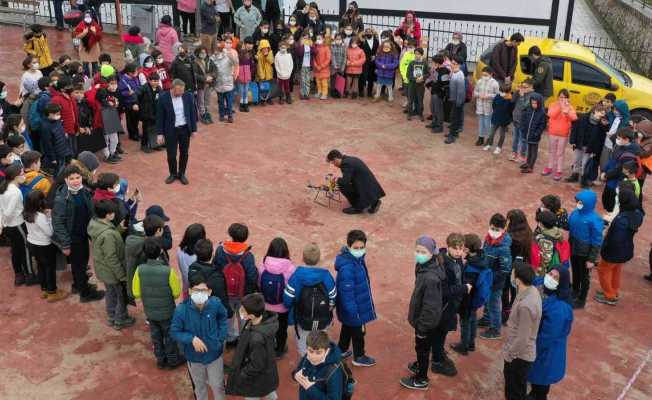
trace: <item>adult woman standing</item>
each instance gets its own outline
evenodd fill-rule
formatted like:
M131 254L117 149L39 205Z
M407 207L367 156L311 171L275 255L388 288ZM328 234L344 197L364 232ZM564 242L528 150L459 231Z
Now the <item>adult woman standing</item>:
M416 17L415 11L408 10L400 26L395 30L394 35L401 37L404 41L410 38L413 38L417 44L420 43L421 35L421 31L420 24Z
M216 10L218 13L220 21L218 30L218 34L221 35L227 30L233 31L233 16L235 8L231 0L216 0L215 5Z
M90 78L92 78L96 72L99 72L98 61L101 49L102 29L90 12L86 12L82 21L78 24L73 33L73 36L81 41L79 48L79 57L84 69L85 74Z
M351 25L355 33L361 33L364 29L364 25L362 17L359 13L359 9L358 5L356 1L350 2L346 11L342 17L339 23L339 28L342 29L347 25Z

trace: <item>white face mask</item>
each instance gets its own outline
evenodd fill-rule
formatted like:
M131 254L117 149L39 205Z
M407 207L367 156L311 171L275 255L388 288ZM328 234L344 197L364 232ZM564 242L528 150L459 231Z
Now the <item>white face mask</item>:
M61 119L61 115L55 115L52 119L52 120L57 121L59 121Z
M559 282L553 278L553 277L548 274L547 273L544 277L544 285L547 289L551 290L555 290L558 288Z
M323 39L317 39L316 42L316 44L320 45L323 44Z
M0 99L5 99L7 96L7 91L5 90L6 91L2 91L0 94Z
M583 204L581 203L577 203L576 207L578 210L582 210L583 208Z
M242 307L239 309L239 313L240 319L245 320L246 320L247 315L243 308Z
M194 292L194 290L191 294L191 298L194 303L198 305L202 305L207 302L207 301L209 297L208 293L203 291L201 292Z
M199 56L200 59L205 59L207 56L207 54L205 53L200 53Z
M164 59L162 58L158 58L157 60L157 64L162 64L164 63Z
M80 184L80 186L76 188L72 187L69 185L67 185L68 191L72 194L76 194L81 190L82 186Z
M108 87L109 91L114 92L117 90L118 86L116 85L108 85Z
M617 146L622 146L626 144L623 140L624 139L618 138L617 137L615 142Z
M40 64L38 63L33 63L32 65L31 63L31 68L34 70L38 70L40 68Z
M283 48L281 48L280 51L280 53L285 54L287 53L287 49Z
M316 16L313 16L309 17L310 20L314 22L315 20L316 22L317 18Z
M347 30L349 29L345 30L345 34L348 35L352 35L353 31L351 30Z
M454 45L458 45L460 44L460 40L458 39L453 39L452 42Z
M144 62L144 66L147 68L149 68L153 67L153 62L147 62L145 64Z
M261 33L266 34L270 31L269 30L268 28L261 28Z
M92 22L92 18L84 18L84 22L87 24L91 24Z
M225 47L226 49L230 49L232 48L232 44L230 43L225 43Z
M489 230L488 231L488 235L493 239L498 239L502 234L502 232L500 231L496 231L491 229Z
M121 187L120 184L116 184L113 188L110 189L110 191L116 194L120 192Z
M294 26L296 25L296 21L294 20L290 20L289 23L290 26Z

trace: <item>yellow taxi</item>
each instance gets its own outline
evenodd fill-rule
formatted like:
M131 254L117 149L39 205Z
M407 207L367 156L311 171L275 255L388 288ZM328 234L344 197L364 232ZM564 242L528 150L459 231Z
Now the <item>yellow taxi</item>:
M517 65L515 75L514 90L518 84L530 76L530 63L527 55L529 49L533 46L539 46L543 55L549 58L552 62L554 95L547 102L553 101L560 89L565 88L569 91L571 102L578 112L587 112L608 93L613 93L617 99L624 99L628 104L632 115L638 114L652 120L652 80L640 75L627 71L620 70L612 66L588 48L575 43L547 38L536 38L528 37L518 48ZM474 75L475 80L479 79L481 70L486 65L481 61L489 59L493 46L483 53L477 63Z

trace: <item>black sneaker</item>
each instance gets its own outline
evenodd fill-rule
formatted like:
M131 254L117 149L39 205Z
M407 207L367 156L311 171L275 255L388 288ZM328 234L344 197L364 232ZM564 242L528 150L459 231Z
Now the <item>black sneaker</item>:
M245 104L242 104L242 102L239 106L239 111L242 112L246 112Z
M470 352L474 352L476 349L475 344L472 344L468 346L467 349Z
M379 199L368 209L368 213L371 214L375 214L379 209L382 203L380 199Z
M481 319L477 322L477 327L484 328L489 327L490 325L490 321L487 319L483 319L485 318Z
M114 155L110 155L109 157L105 159L105 162L111 164L116 164L120 162Z
M180 175L178 178L180 182L184 185L188 185L189 183L189 181L185 175Z
M27 286L31 286L39 284L39 280L37 276L32 274L28 275L27 275L25 279L25 285Z
M497 340L502 339L502 337L500 333L497 329L491 328L489 328L480 334L479 337L484 338L482 339Z
M455 344L451 344L450 347L452 350L461 355L467 356L468 354L468 348L462 343L457 343Z
M183 365L186 364L187 361L184 356L180 355L176 356L176 360L172 361L168 360L166 363L166 369L170 369L171 370Z
M446 144L451 144L455 143L456 139L455 136L451 135L448 135L444 142Z
M80 296L80 301L81 303L85 303L97 301L102 300L105 296L105 291L101 290L90 290L88 294L84 296Z
M347 207L347 208L342 209L343 213L351 215L356 214L361 214L362 212L362 210L352 207Z
M652 272L651 274L645 275L643 278L648 281L652 282Z
M403 387L414 390L424 390L424 391L428 389L429 383L427 379L422 379L414 377L416 376L413 376L400 379L400 383Z
M21 274L17 274L15 277L14 284L14 286L19 286L24 285L26 280L25 275Z
M162 369L160 370L166 369L167 365L166 361L164 360L157 360L157 364L156 364L158 369Z
M448 377L452 377L457 375L457 370L453 362L449 358L448 360L444 359L446 360L442 362L432 362L431 367L431 371L436 374L440 374Z
M482 146L484 143L484 138L480 137L479 137L475 143L475 146Z
M418 362L416 361L409 363L407 367L408 371L415 375L418 373Z
M131 316L126 316L128 317L122 320L118 320L114 321L114 325L113 326L115 330L121 330L121 329L133 326L135 324L136 320L135 318Z
M226 342L226 347L229 348L235 348L237 346L238 340L239 339L234 339L234 340Z
M583 301L578 299L573 302L572 307L574 309L584 309L585 307L585 301Z
M145 153L145 154L149 154L153 152L153 150L148 146L141 146L141 151Z

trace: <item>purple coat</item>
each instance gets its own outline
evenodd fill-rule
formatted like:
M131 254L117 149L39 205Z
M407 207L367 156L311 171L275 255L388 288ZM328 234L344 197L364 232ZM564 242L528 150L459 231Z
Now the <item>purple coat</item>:
M395 75L395 71L399 64L399 60L397 56L390 52L391 53L381 53L377 56L375 60L376 68L376 74L378 78L393 79Z
M133 78L125 74L120 74L118 84L118 90L120 94L121 105L127 108L131 108L131 106L137 103L137 95L139 91L140 87L140 81L137 75Z

